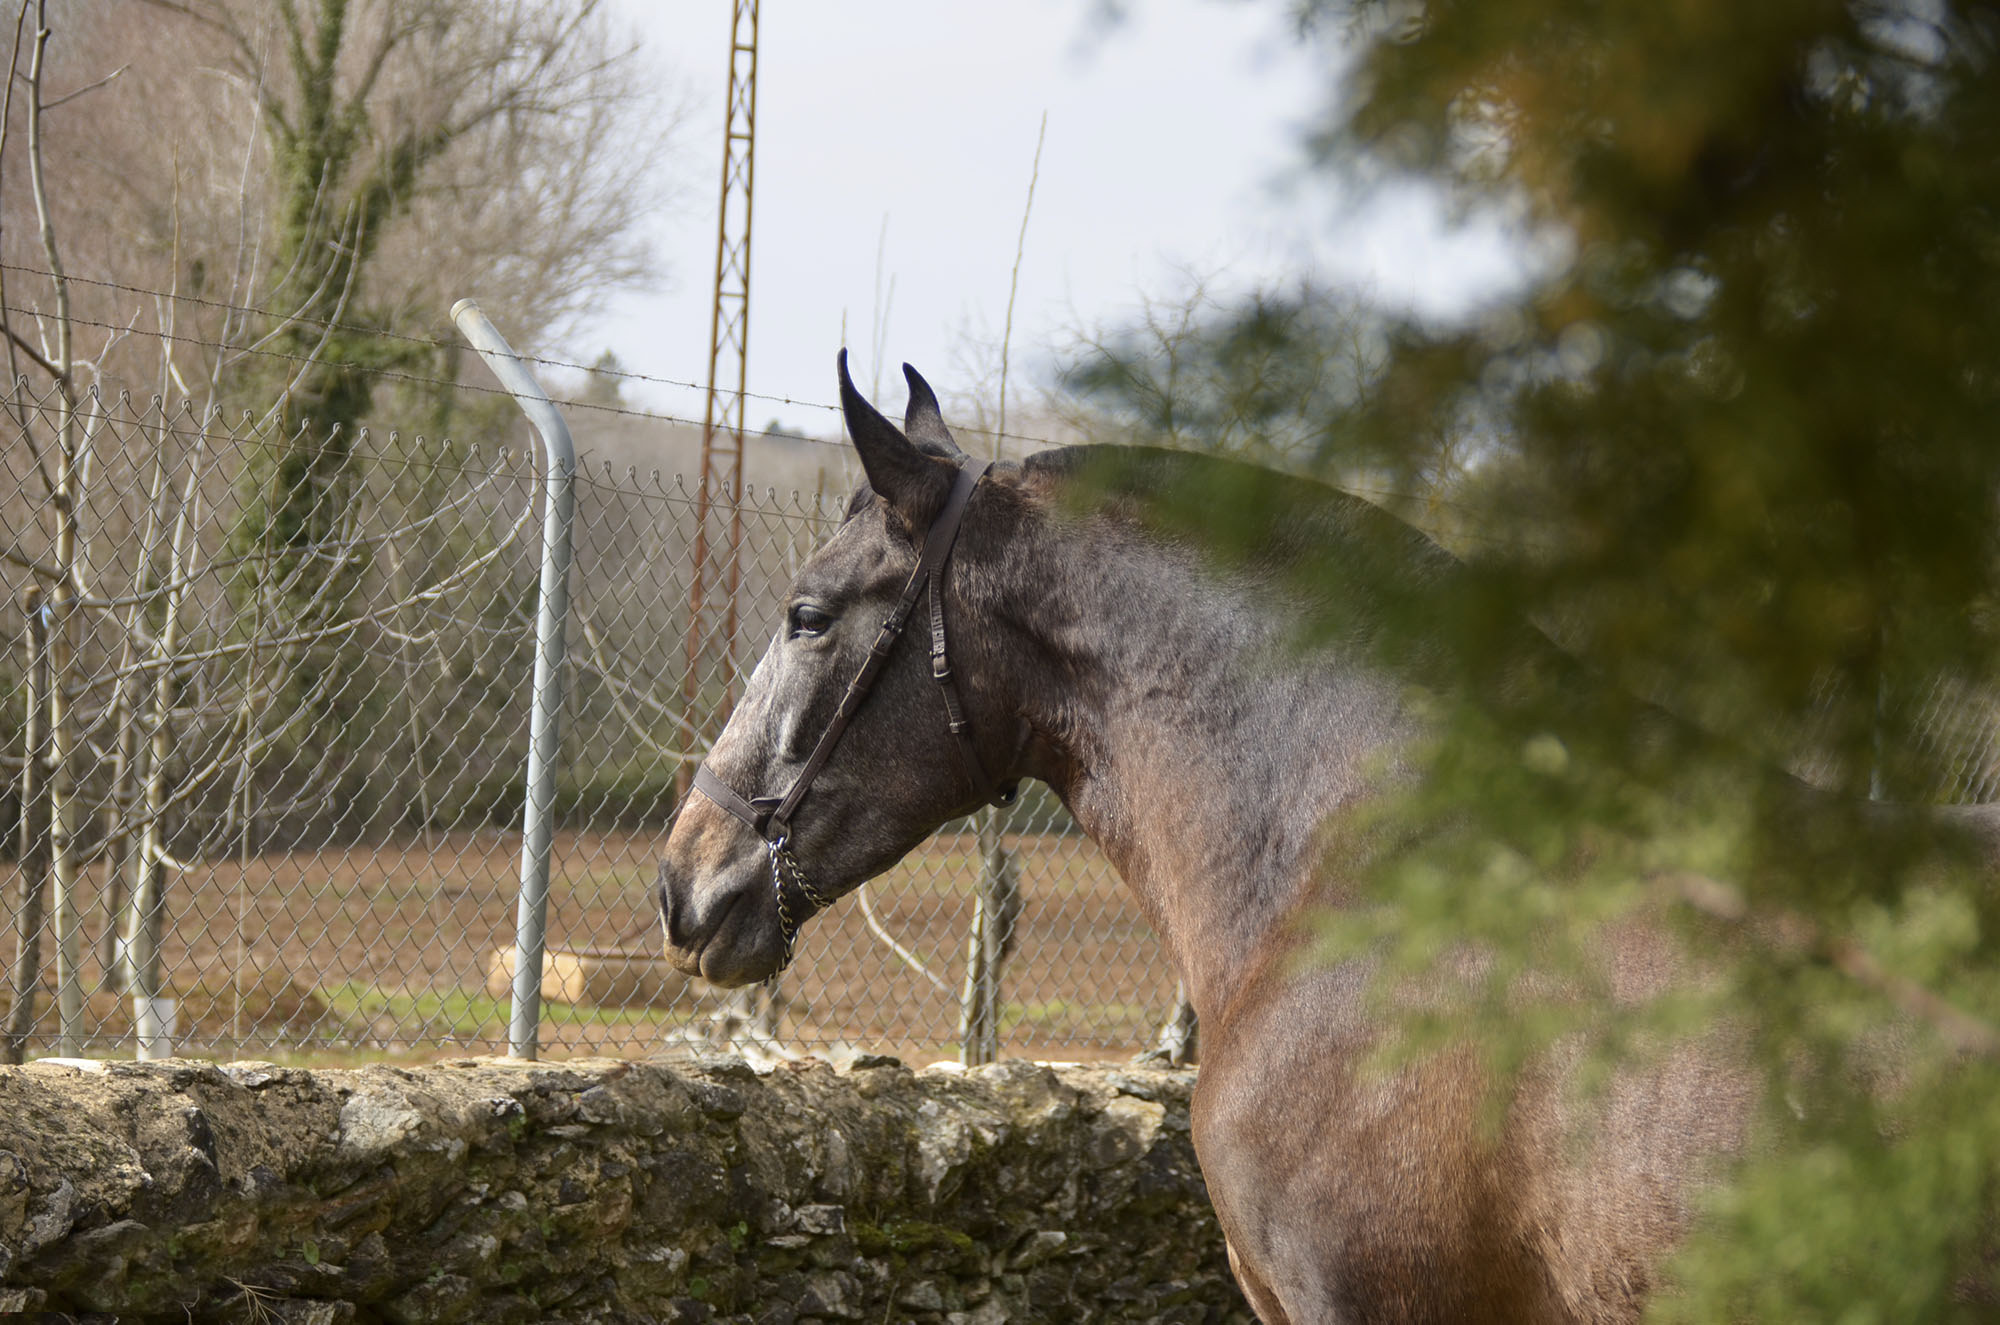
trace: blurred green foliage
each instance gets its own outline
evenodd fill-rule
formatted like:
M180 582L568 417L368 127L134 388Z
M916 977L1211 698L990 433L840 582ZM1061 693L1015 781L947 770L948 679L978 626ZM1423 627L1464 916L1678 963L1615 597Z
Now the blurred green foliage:
M1330 81L1313 166L1338 181L1421 179L1461 206L1497 208L1565 253L1504 302L1451 327L1422 326L1307 288L1147 324L1093 347L1068 377L1084 398L1140 436L1223 449L1404 496L1394 504L1471 563L1453 593L1413 592L1391 563L1349 558L1323 571L1369 581L1326 602L1369 601L1384 662L1422 676L1437 719L1420 786L1343 829L1365 875L1366 903L1327 922L1329 954L1373 946L1413 973L1468 939L1496 954L1490 978L1404 1022L1409 1044L1476 1043L1501 1079L1558 1035L1583 1034L1599 1068L1727 1027L1767 1084L1748 1158L1721 1186L1652 1311L1662 1320L1989 1320L1999 1299L2000 917L1991 862L1921 813L1895 815L1868 798L1922 801L1953 781L1919 699L1943 681L1994 722L2000 421L2000 6L1953 0L1687 0L1639 6L1584 0L1308 0L1294 6L1307 39L1358 43L1359 65ZM1598 974L1603 925L1635 919L1676 933L1708 976L1641 1006L1614 1002ZM1204 492L1163 517L1203 530L1225 555L1254 555L1285 489L1277 482ZM1522 975L1552 969L1594 997L1527 999ZM1783 769L1809 771L1829 796L1810 793Z

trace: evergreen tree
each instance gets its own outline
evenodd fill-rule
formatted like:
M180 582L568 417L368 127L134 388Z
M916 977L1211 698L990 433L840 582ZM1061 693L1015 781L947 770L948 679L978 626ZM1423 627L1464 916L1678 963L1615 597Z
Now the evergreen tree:
M1991 1319L2000 1169L2000 901L1991 866L1926 814L1893 814L1876 802L1947 797L1969 780L1929 698L1949 694L1963 723L1993 729L2000 529L2000 6L1964 0L1689 0L1666 6L1578 0L1308 0L1296 7L1305 30L1339 29L1362 50L1315 135L1318 167L1342 178L1411 176L1565 239L1571 256L1503 306L1452 330L1390 325L1359 389L1299 412L1295 370L1323 348L1327 315L1260 304L1206 319L1202 403L1226 402L1229 419L1281 418L1330 478L1370 474L1448 506L1479 587L1446 616L1384 620L1374 643L1391 666L1426 664L1437 734L1421 784L1342 839L1362 843L1367 902L1326 922L1330 955L1373 944L1411 972L1465 939L1496 953L1491 982L1402 1022L1412 1052L1443 1039L1479 1045L1501 1080L1564 1035L1583 1034L1607 1063L1688 1040L1737 1040L1764 1080L1752 1141L1652 1308L1659 1318L1878 1321ZM1646 1006L1615 1006L1593 981L1605 925L1633 921L1676 933L1698 975ZM1179 517L1230 556L1255 547L1275 489L1192 495ZM1128 345L1111 344L1073 378L1117 414L1144 420L1163 397ZM1584 660L1583 673L1536 661L1525 618ZM1536 999L1526 970L1555 970L1592 997ZM1810 776L1832 795L1813 799L1780 767Z

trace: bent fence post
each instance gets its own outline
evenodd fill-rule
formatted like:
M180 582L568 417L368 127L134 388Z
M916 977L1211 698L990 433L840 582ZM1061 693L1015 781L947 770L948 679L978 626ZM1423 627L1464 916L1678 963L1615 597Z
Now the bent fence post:
M536 1057L555 799L555 781L560 752L560 720L574 501L574 449L566 423L546 393L472 299L461 299L450 310L454 322L527 415L541 439L545 461L545 503L536 635L537 639L524 808L523 841L510 1026L510 1057L531 1060Z

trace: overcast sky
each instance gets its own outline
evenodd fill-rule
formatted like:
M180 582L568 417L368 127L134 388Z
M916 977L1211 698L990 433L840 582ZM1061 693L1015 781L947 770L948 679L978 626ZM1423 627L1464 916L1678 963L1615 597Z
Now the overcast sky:
M947 397L974 388L978 365L996 360L1039 121L1049 119L1020 273L1009 392L1019 401L1047 379L1052 354L1077 328L1109 326L1131 315L1143 295L1172 296L1193 272L1228 289L1291 273L1368 285L1383 299L1445 315L1520 278L1515 245L1494 226L1452 232L1429 200L1405 192L1357 203L1300 183L1299 128L1327 93L1332 52L1299 48L1285 29L1283 6L1199 0L1142 0L1126 21L1106 27L1089 0L1012 0L1005 5L944 0L872 0L866 5L767 0L761 10L749 391L810 403L834 400L833 358L844 333L863 389L879 376L885 409L901 409L900 362L913 361ZM590 357L607 347L632 371L696 383L705 381L730 7L728 0L618 0L663 76L692 108L676 166L685 181L679 205L657 221L665 279L658 289L617 298L582 333L573 351ZM828 411L753 398L747 418L826 435L837 423ZM632 382L627 397L646 407L700 419L701 392Z

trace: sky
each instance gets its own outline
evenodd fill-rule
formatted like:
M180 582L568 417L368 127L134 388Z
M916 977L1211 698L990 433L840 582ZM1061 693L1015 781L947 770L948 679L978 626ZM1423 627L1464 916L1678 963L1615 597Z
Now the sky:
M1218 292L1309 274L1327 283L1363 286L1383 301L1442 318L1492 298L1523 278L1522 247L1497 223L1452 228L1435 199L1406 188L1363 199L1334 198L1302 174L1301 128L1329 93L1340 52L1295 44L1280 5L1200 0L1140 0L1122 21L1107 23L1092 0L872 0L866 5L764 0L760 17L747 421L825 436L836 433L834 351L848 344L857 381L894 414L904 398L899 363L912 361L948 401L993 386L1040 122L1048 119L1021 258L1011 340L1009 398L1032 400L1074 337L1130 321L1146 298L1174 300L1196 278ZM572 351L592 358L608 347L629 371L700 385L707 371L730 15L729 0L614 0L688 117L670 162L679 179L678 203L655 218L653 236L665 277L655 287L613 297L583 329ZM644 407L699 420L702 391L634 380L625 396Z

